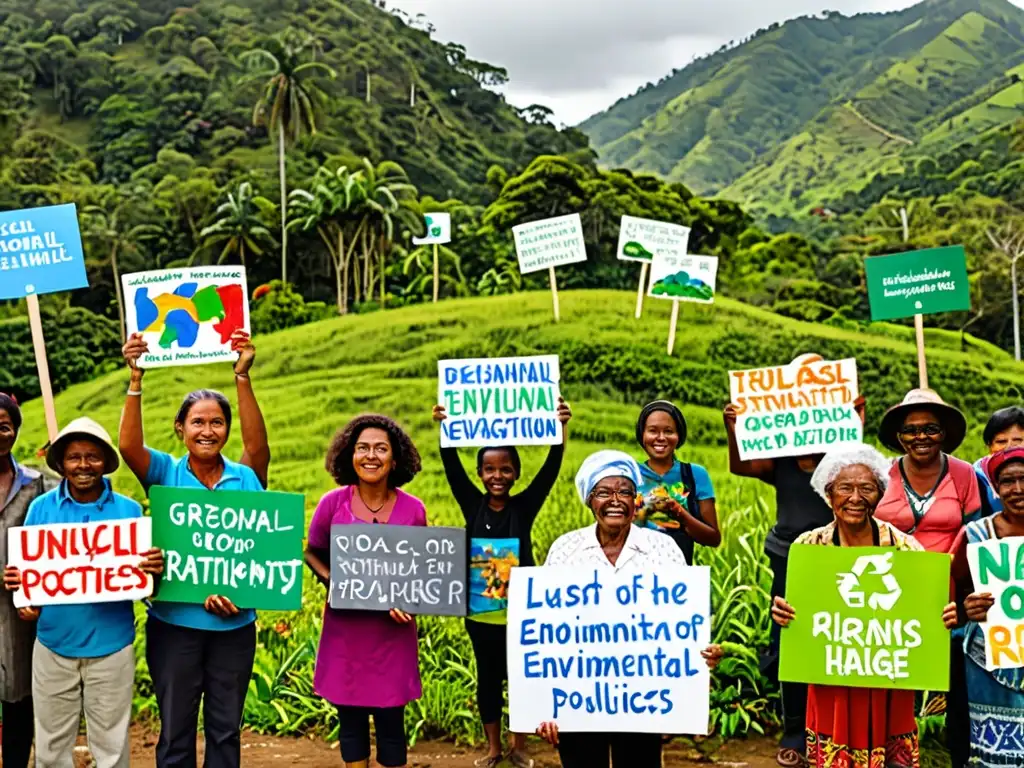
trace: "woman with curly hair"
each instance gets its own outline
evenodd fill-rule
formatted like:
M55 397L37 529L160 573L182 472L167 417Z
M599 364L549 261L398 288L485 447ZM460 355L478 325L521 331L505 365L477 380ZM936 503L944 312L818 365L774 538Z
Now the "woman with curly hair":
M339 740L342 758L347 768L367 768L370 754L369 718L374 717L378 765L392 767L405 766L407 757L404 724L405 704L421 697L416 626L413 617L395 608L388 613L332 609L328 603L325 610L314 678L315 692L337 707L340 726ZM332 525L427 525L423 502L399 489L421 471L420 455L408 435L392 419L377 414L356 417L335 436L326 455L326 469L341 487L324 494L311 521L305 558L314 575L327 587L330 583L329 550Z

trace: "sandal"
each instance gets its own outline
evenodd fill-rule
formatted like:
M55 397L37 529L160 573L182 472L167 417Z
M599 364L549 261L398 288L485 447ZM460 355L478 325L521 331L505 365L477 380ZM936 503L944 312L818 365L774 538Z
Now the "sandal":
M777 753L776 758L777 765L787 768L801 768L807 765L807 761L805 756L800 754L798 750L791 748L780 748Z
M496 756L492 756L488 755L478 759L474 763L475 768L497 768L503 760L503 756L500 754Z

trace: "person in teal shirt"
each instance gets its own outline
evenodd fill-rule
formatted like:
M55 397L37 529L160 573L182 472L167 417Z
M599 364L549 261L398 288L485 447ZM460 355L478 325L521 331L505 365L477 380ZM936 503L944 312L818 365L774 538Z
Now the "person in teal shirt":
M722 541L718 525L714 491L710 476L703 465L679 462L674 453L686 442L687 425L681 410L670 401L660 400L648 404L642 410L636 425L636 439L649 458L640 466L642 482L638 489L638 509L634 524L668 534L680 547L688 563L692 565L695 543L710 547L718 547Z
M42 768L72 764L81 715L84 707L89 747L98 765L114 768L128 768L130 757L129 733L135 672L133 602L124 601L36 606L20 609L21 618L37 622L37 637L32 660L32 690L35 703L36 764ZM64 478L58 487L37 497L30 505L24 526L81 524L142 518L141 505L113 491L105 476L114 472L120 463L107 431L89 418L80 418L65 426L47 450L46 463ZM158 548L139 553L138 572L132 576L133 586L140 584L134 579L158 576L163 572L163 556ZM22 589L21 572L14 566L5 567L4 582L10 592Z
M255 611L234 605L225 595L210 595L203 606L161 602L151 605L147 625L147 660L162 721L156 752L156 768L195 766L199 705L202 698L205 742L205 768L238 768L241 761L240 726L256 649ZM121 420L119 447L122 458L148 492L153 486L204 488L210 490L265 491L270 458L266 427L248 376L256 353L247 333L237 330L232 337L232 349L240 354L234 368L244 452L238 463L222 456L232 423L232 408L222 393L202 389L187 395L174 420L174 429L187 451L180 459L145 445L142 416L142 371L137 359L149 349L141 334L132 334L122 350L132 375Z

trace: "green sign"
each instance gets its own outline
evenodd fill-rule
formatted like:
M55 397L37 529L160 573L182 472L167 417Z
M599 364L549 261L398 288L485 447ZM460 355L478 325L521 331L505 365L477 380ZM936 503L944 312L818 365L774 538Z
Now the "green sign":
M897 551L892 548L880 548L795 545L790 550L787 578L786 600L794 608L795 618L782 632L779 680L844 686L939 691L948 691L950 636L940 617L949 597L950 556L939 553Z
M299 494L272 492L213 491L202 489L161 487L151 488L150 497L154 546L164 550L165 568L155 600L170 602L201 604L211 595L221 595L230 599L237 607L270 610L297 610L301 607L302 589L303 539L305 526L304 497Z
M919 314L930 314L970 310L970 296L964 247L952 246L891 255L865 258L865 267L872 321L880 321L910 317Z

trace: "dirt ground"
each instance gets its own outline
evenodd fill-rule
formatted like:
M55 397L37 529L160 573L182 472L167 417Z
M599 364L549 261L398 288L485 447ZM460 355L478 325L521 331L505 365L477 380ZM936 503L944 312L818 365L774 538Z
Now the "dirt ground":
M282 765L291 768L310 768L326 766L341 766L340 756L336 747L315 740L279 738L243 733L242 765L248 768L277 768ZM715 764L724 768L770 768L775 765L775 744L767 739L734 740L712 754L710 759L679 742L673 742L666 751L665 766L672 768ZM472 768L475 759L484 753L441 742L420 742L410 753L409 763L412 768ZM146 768L154 765L155 735L137 726L132 732L132 754L131 765ZM558 768L559 762L553 749L536 740L531 740L531 753L536 761L536 768Z

